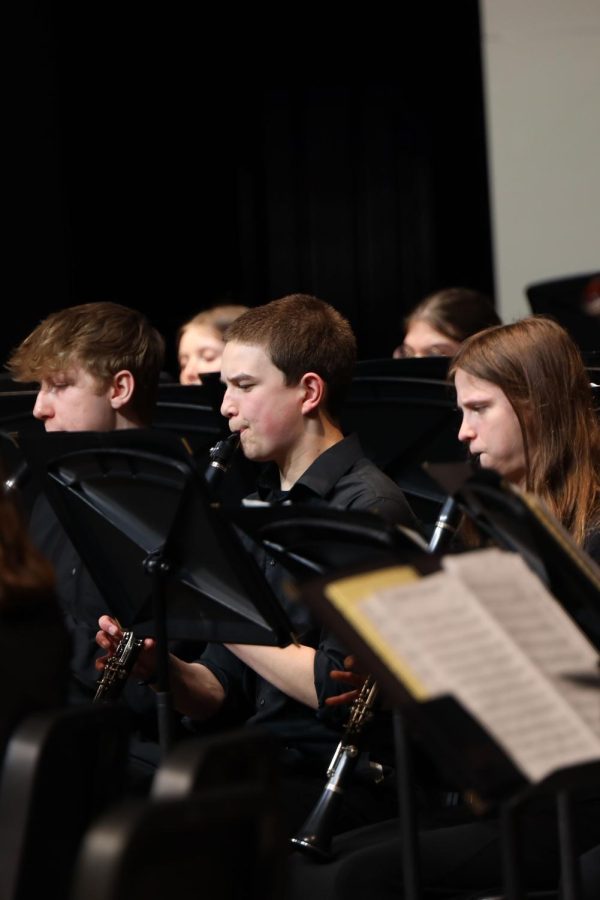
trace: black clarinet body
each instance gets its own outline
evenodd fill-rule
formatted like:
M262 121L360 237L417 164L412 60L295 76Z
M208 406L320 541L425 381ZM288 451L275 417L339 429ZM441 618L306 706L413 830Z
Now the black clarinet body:
M209 451L209 463L204 473L204 477L211 499L215 496L217 491L224 476L229 470L234 455L240 444L240 440L239 433L233 432L226 438L218 441Z
M339 745L328 771L328 777L325 787L313 809L303 824L302 828L291 840L292 845L297 849L324 860L329 859L331 855L331 842L339 812L339 808L345 788L354 770L359 752L355 744L348 743Z
M378 694L378 685L372 676L368 676L351 706L348 721L345 726L342 738L328 767L326 784L316 804L296 835L289 840L294 848L320 859L328 859L331 854L331 843L343 795L355 769L360 755L358 740L365 726L373 716L373 707ZM376 763L371 763L374 783L382 781L382 767Z

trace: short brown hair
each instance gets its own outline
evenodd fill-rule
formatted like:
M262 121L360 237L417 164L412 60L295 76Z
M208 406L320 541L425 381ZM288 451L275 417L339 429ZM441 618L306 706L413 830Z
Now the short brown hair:
M489 297L475 290L459 287L442 290L428 296L416 306L405 320L406 330L412 321L425 320L433 329L446 337L459 343L474 334L486 328L501 324L500 320Z
M450 369L451 378L458 368L475 377L491 382L503 391L517 415L523 437L526 465L526 488L542 498L579 544L583 543L587 531L598 524L600 516L600 430L588 376L578 349L566 331L556 321L543 317L529 317L509 325L492 327L466 340L453 359Z
M316 372L326 384L325 407L333 417L337 416L353 375L356 362L356 340L349 322L333 307L313 296L302 294L293 294L248 311L234 322L226 332L225 339L263 347L274 365L283 372L287 386L297 384L306 372Z
M47 316L11 354L7 367L16 381L40 381L48 375L79 365L106 387L118 371L127 370L134 375L135 389L130 408L144 421L150 422L164 356L164 340L142 313L116 303L101 301L66 308Z

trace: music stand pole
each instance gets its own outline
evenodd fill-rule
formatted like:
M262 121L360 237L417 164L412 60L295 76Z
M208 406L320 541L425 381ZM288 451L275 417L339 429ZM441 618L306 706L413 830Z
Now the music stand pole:
M398 709L393 710L393 725L398 787L398 799L401 835L401 854L403 874L403 884L406 900L420 900L421 890L420 853L419 849L414 780L412 776L411 749L402 715Z
M578 900L582 895L580 866L575 843L575 838L573 830L573 806L571 792L566 788L557 791L557 816L561 864L562 894L564 900Z
M164 559L161 551L157 551L148 555L143 564L146 571L152 578L152 596L154 616L156 631L156 643L157 665L155 686L160 755L163 760L173 744L173 710L169 682L169 653L166 620L167 615L165 598L164 579L168 574L170 569L168 562Z

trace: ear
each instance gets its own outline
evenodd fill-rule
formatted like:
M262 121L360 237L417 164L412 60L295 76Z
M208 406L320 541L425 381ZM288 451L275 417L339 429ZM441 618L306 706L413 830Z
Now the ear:
M131 401L135 387L135 380L133 374L127 370L122 370L114 375L110 391L110 400L112 408L116 410L121 409Z
M303 398L301 411L305 415L316 411L321 407L325 399L326 387L324 380L317 374L313 372L309 372L304 374L300 380L299 385L303 393Z

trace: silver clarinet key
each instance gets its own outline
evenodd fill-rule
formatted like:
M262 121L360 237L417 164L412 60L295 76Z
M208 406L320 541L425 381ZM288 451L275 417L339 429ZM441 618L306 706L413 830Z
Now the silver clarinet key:
M125 631L118 645L114 655L110 656L107 660L105 668L98 682L94 702L113 700L119 698L143 644L143 638L137 638L132 631Z

